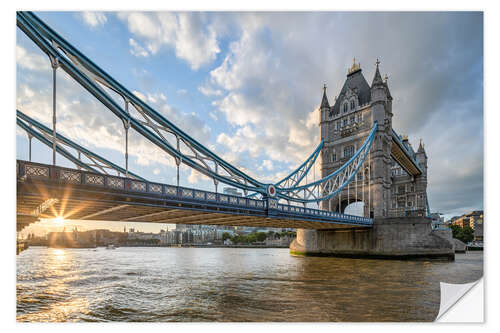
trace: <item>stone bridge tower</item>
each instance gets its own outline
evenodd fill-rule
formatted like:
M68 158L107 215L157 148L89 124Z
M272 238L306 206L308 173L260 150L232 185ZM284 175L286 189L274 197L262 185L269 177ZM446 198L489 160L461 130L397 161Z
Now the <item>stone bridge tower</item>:
M388 216L391 202L391 171L392 161L391 157L392 105L392 99L387 82L382 79L379 69L380 63L377 59L374 77L370 86L364 77L359 63L354 61L352 66L348 71L347 77L341 90L333 105L329 104L326 94L326 87L324 87L322 102L320 108L320 128L321 136L324 141L324 146L321 152L322 160L321 173L323 178L337 169L349 159L365 141L374 123L378 122L378 127L369 156L355 179L339 195L327 202L323 202L323 209L343 212L348 204L358 201L364 201L364 217L383 217Z
M365 204L364 216L374 218L372 226L368 228L356 227L342 227L323 230L297 229L297 237L290 246L290 252L294 254L328 256L388 258L441 258L454 259L454 249L451 230L432 230L430 218L425 215L427 176L427 158L423 143L415 153L406 136L399 136L392 130L392 97L388 87L387 78L383 81L379 69L379 62L377 59L374 77L370 86L365 79L359 64L354 63L349 70L344 84L333 105L329 104L325 86L320 109L320 132L324 143L321 153L321 172L323 177L338 169L342 165L353 155L367 138L375 122L378 124L373 143L363 168L342 192L328 202L322 202L322 208L342 212L349 203L362 200Z

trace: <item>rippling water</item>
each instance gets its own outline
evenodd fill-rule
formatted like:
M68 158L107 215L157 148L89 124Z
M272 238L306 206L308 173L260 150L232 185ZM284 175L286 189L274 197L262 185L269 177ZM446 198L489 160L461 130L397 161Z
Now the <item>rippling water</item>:
M432 321L437 316L440 300L439 282L466 283L479 279L483 273L482 251L458 255L455 262L424 261L401 261L299 257L291 256L287 249L181 248L119 248L115 250L59 249L32 247L17 256L17 321L24 321L420 321Z

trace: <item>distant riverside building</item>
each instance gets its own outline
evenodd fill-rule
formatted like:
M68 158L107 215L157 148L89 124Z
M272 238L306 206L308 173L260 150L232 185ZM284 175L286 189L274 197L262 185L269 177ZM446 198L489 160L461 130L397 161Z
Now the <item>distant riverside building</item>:
M462 216L457 217L453 217L449 222L450 225L457 225L461 227L463 227L467 226L475 230L475 226L480 223L482 229L483 219L483 211L481 210L475 210L477 211L472 211L462 215Z
M65 230L61 232L51 232L47 234L47 246L64 247L90 247L99 245L100 246L111 244L116 244L124 242L128 234L120 232L115 232L105 229L101 229L86 231L79 231L75 228L73 231L69 232Z
M483 240L483 221L481 218L479 221L479 219L475 222L474 233L474 240L477 241L482 242Z

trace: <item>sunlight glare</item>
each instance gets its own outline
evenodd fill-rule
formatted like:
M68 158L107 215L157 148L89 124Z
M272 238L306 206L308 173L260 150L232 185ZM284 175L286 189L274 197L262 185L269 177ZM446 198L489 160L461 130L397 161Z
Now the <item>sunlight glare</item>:
M58 216L53 220L58 224L64 224L65 221L63 217L62 216Z

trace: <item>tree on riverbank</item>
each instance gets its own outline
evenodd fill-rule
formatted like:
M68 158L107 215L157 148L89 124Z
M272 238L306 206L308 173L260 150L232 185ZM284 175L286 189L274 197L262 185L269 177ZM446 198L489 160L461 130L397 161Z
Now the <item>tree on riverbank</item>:
M257 242L261 243L268 239L272 239L284 237L288 236L289 237L295 237L297 233L289 231L287 232L276 233L273 231L269 231L268 233L262 232L257 232L251 233L247 235L236 235L238 234L231 235L230 233L224 232L222 236L222 240L230 239L234 244L252 244Z
M451 226L453 237L467 244L473 240L474 240L474 230L470 227L468 226L462 227L458 225L451 225Z

